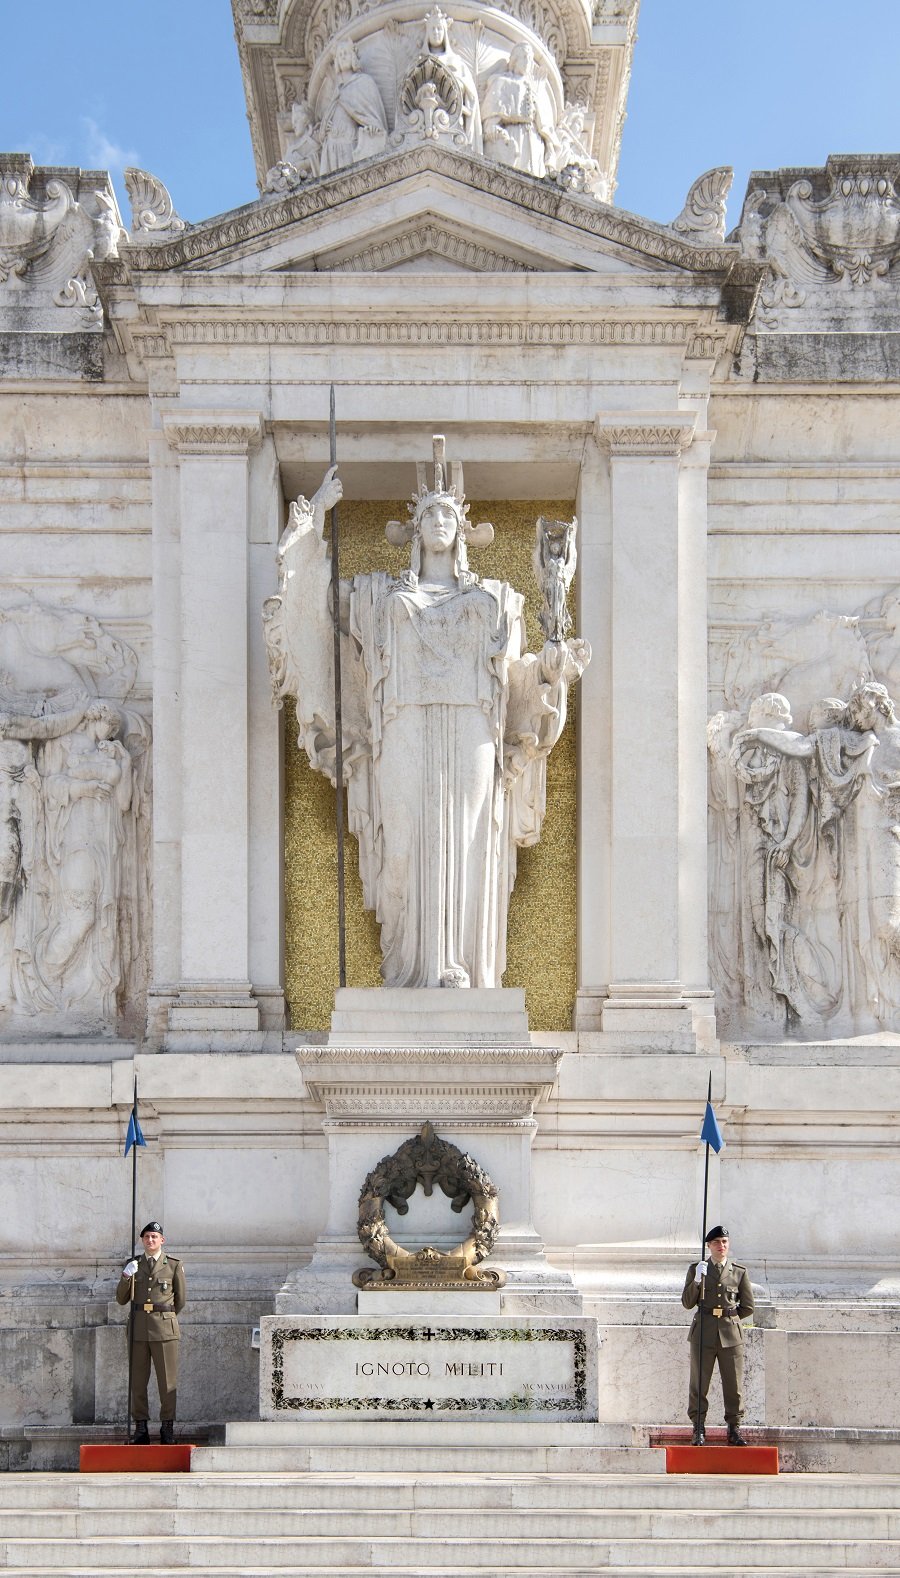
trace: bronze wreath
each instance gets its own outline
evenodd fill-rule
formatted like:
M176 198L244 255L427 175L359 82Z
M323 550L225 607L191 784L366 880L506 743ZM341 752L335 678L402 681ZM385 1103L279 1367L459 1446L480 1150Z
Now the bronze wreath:
M433 1284L453 1282L477 1283L500 1287L506 1278L502 1272L477 1268L493 1249L499 1232L498 1193L491 1179L472 1157L436 1135L430 1122L426 1122L418 1135L403 1143L393 1155L382 1158L365 1179L359 1198L358 1233L365 1252L382 1268L381 1279L368 1267L355 1272L353 1281L360 1288L375 1282L416 1281ZM384 1202L389 1202L402 1216L408 1213L408 1202L421 1182L426 1197L432 1195L435 1183L451 1201L451 1209L460 1213L470 1201L473 1206L472 1233L455 1249L445 1254L428 1245L416 1252L407 1251L390 1237L384 1217Z

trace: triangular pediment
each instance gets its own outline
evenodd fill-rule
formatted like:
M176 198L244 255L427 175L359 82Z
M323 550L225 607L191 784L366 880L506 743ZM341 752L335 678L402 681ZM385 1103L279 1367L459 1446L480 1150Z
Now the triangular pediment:
M381 157L187 229L183 234L122 248L126 268L154 274L179 271L260 276L276 272L571 272L717 279L721 284L741 263L736 247L694 244L649 221L475 156L427 144Z

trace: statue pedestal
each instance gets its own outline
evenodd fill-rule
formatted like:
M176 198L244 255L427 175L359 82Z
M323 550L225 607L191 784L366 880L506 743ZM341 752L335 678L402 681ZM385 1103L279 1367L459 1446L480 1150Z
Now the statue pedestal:
M439 1136L470 1155L490 1176L499 1194L500 1232L487 1266L507 1273L500 1300L503 1314L560 1316L580 1313L583 1302L569 1274L549 1266L531 1214L531 1145L536 1131L535 1106L552 1091L563 1055L559 1050L531 1045L521 990L401 990L339 991L327 1046L298 1048L296 1053L309 1095L322 1104L329 1151L329 1214L310 1263L289 1275L275 1303L279 1314L356 1314L358 1305L352 1274L368 1263L357 1230L360 1189L370 1170L430 1121ZM468 1234L471 1207L455 1215L439 1190L426 1199L421 1188L410 1198L406 1216L385 1210L391 1237L406 1250L431 1245L446 1253Z

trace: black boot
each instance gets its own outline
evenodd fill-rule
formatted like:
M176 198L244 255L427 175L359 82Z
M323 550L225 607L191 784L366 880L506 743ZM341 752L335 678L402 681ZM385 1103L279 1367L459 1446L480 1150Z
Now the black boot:
M731 1446L738 1446L742 1447L747 1446L747 1442L741 1435L737 1425L729 1424L727 1432L727 1444Z
M174 1444L174 1420L162 1420L160 1430L160 1443L164 1445L170 1445Z
M705 1429L703 1423L697 1423L694 1428L691 1444L696 1447L703 1446L706 1440Z
M136 1420L135 1425L134 1434L132 1438L132 1444L139 1445L150 1445L150 1440L147 1420Z

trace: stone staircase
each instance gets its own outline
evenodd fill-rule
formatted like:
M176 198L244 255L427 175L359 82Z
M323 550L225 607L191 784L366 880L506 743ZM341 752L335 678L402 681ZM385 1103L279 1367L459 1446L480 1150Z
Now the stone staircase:
M900 1476L790 1475L777 1478L696 1478L642 1473L482 1471L450 1471L433 1462L381 1474L361 1469L306 1472L204 1471L172 1476L0 1474L0 1568L8 1578L96 1578L100 1575L194 1573L210 1578L323 1578L421 1578L472 1578L550 1578L550 1574L699 1578L726 1571L730 1578L818 1578L835 1572L857 1578L900 1573Z

